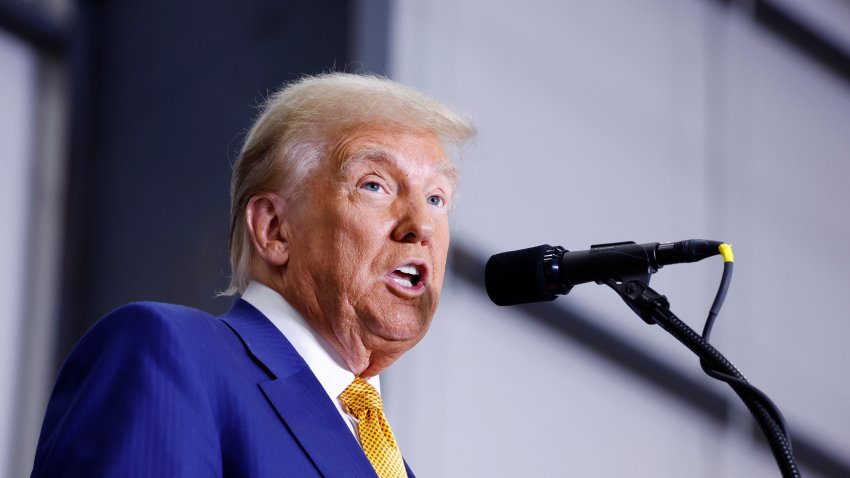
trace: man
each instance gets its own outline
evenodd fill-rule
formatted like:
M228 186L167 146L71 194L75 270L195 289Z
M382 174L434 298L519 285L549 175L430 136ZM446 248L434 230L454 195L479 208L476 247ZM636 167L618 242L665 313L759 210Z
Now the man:
M439 299L449 241L448 213L458 176L449 155L475 133L471 125L451 109L411 89L382 78L337 73L302 79L272 96L249 133L234 172L232 184L231 254L233 277L227 293L242 295L222 318L176 305L145 303L127 305L108 315L83 337L64 365L48 406L32 476L167 476L310 477L411 476L380 408L378 374L419 341L427 331Z

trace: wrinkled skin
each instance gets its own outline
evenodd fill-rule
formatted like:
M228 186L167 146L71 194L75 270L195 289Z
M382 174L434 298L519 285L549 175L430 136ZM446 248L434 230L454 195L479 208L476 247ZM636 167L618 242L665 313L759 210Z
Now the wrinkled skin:
M293 199L286 201L273 194L256 195L248 205L247 217L256 248L251 270L254 277L282 294L340 354L354 374L366 377L376 375L419 341L428 329L437 306L443 281L449 240L448 208L454 188L454 171L437 136L426 131L387 127L359 129L342 135L329 157L316 167ZM419 279L402 274L395 270L402 265L413 265L419 273Z

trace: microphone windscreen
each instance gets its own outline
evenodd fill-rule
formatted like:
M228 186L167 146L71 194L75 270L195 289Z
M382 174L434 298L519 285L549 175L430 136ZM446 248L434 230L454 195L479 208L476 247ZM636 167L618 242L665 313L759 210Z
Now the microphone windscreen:
M488 295L495 304L502 306L513 305L533 302L554 300L557 296L547 286L544 271L544 254L553 247L545 244L540 246L493 255L488 261L485 267L485 284Z

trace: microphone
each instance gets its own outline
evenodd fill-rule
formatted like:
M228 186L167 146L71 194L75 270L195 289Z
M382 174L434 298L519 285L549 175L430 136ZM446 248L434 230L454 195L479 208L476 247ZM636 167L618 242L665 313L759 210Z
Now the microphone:
M633 242L623 242L594 245L588 250L571 252L559 246L542 245L535 247L492 255L485 266L485 282L488 295L493 302L501 306L553 300L559 295L567 294L574 285L590 282L604 283L609 280L621 281L642 280L648 284L649 276L665 265L694 262L720 253L719 247L723 242L696 239L676 242L637 244Z

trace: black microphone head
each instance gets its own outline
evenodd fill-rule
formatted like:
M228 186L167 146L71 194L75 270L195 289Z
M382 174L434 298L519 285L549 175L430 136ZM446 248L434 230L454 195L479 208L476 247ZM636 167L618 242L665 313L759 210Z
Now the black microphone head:
M544 244L540 246L493 255L488 261L485 268L485 282L488 295L495 304L502 306L513 305L533 302L553 300L558 296L548 289L544 268L544 256L546 252L552 250L552 246Z

